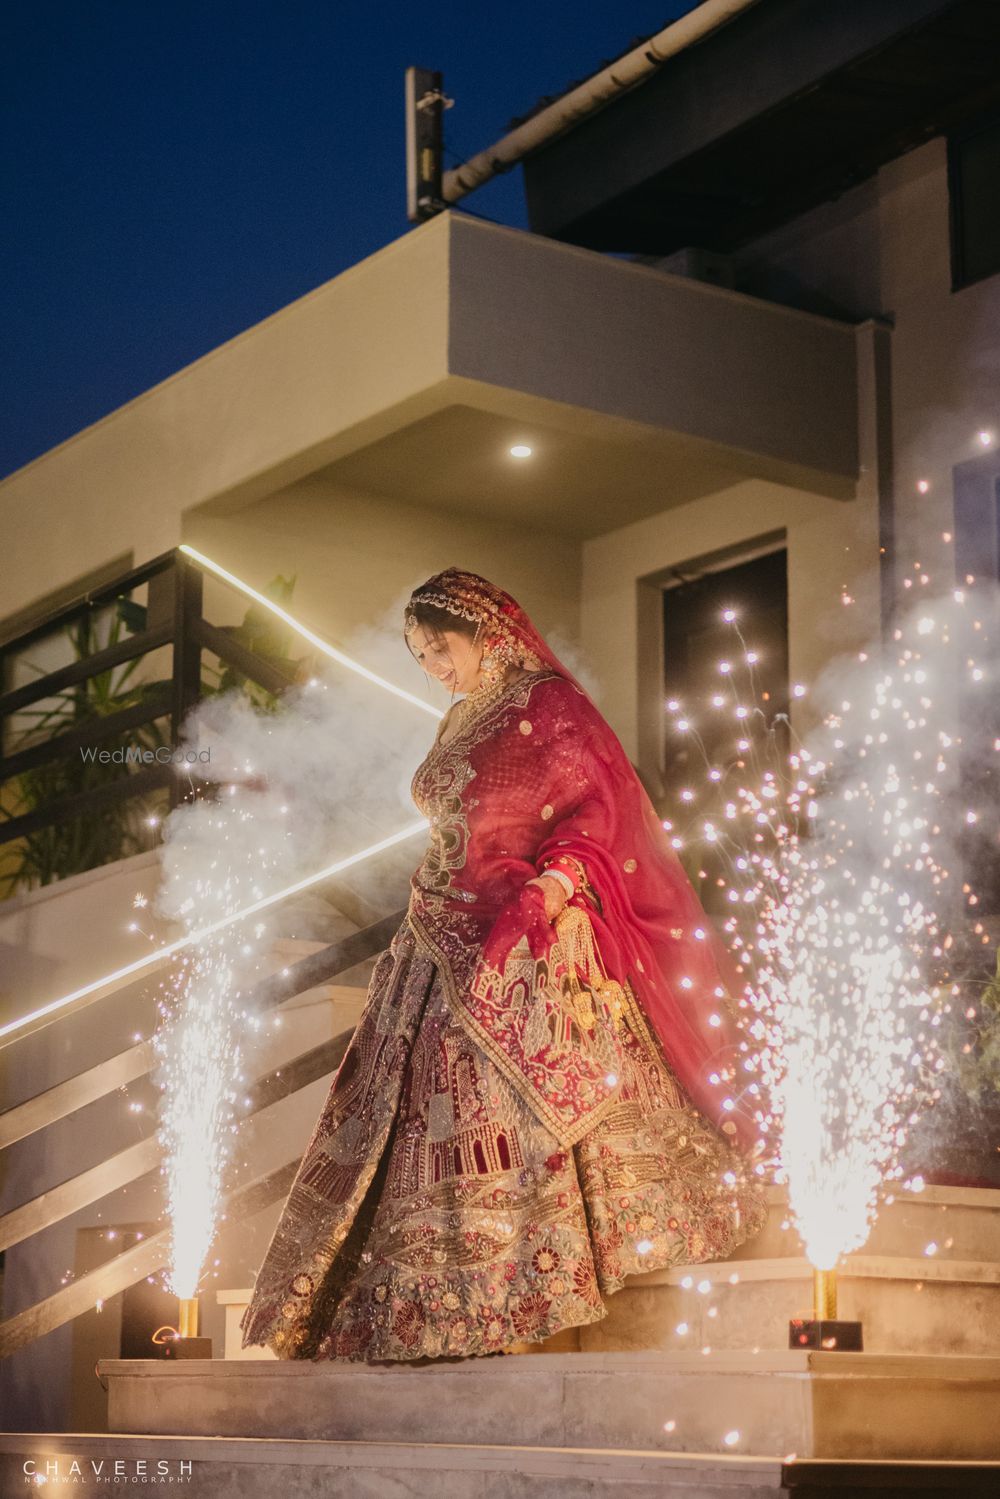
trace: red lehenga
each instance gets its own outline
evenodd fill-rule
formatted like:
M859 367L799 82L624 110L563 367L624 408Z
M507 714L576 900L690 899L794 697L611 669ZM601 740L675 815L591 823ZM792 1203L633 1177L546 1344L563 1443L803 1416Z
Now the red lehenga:
M580 686L534 657L540 668L514 681L451 738L437 741L413 778L413 796L432 826L427 853L412 879L408 915L375 966L364 1011L294 1180L243 1319L243 1346L265 1342L279 1357L376 1361L482 1354L604 1318L606 1298L635 1273L720 1258L760 1230L767 1214L762 1185L741 1150L756 1138L736 1030L721 980L724 958L623 749ZM533 878L556 850L579 857L587 878L554 930Z

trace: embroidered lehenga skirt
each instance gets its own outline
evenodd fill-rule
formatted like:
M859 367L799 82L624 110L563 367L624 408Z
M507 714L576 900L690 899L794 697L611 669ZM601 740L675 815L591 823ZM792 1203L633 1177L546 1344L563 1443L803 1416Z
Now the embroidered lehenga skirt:
M569 1149L562 1146L452 1012L439 969L405 922L375 966L363 1015L299 1170L247 1315L245 1342L265 1338L281 1357L376 1361L487 1354L605 1317L605 1300L633 1274L724 1257L762 1227L767 1211L761 1188L749 1172L732 1175L736 1157L683 1096L637 1006L632 1005L622 1030L621 1075L615 1106Z

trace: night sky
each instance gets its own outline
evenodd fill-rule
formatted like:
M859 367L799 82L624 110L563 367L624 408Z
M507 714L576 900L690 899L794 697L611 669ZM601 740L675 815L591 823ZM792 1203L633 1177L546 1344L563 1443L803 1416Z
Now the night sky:
M449 166L493 142L544 95L557 93L694 6L687 0L605 0L588 4L510 0L505 4L364 4L347 0L3 0L0 93L4 230L0 266L3 328L0 478L410 229L405 211L403 79L410 63L443 70L446 93L457 101L444 117ZM508 225L525 227L521 171L517 169L463 200L465 208Z

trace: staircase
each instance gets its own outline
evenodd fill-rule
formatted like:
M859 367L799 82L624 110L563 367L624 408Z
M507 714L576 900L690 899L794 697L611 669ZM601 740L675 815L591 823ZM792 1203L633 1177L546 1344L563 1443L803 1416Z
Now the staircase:
M1000 1386L1000 1358L966 1359L780 1352L716 1356L652 1354L560 1354L473 1359L422 1367L251 1361L101 1361L108 1382L112 1436L0 1436L0 1477L5 1495L24 1482L23 1464L120 1462L127 1477L139 1463L178 1477L184 1462L194 1490L205 1499L264 1499L278 1492L291 1496L473 1495L491 1499L633 1499L665 1492L701 1499L759 1499L784 1492L862 1494L997 1494L1000 1474L995 1417Z
M96 1357L118 1350L128 1302L133 1329L176 1319L176 1304L149 1312L157 1291L145 1287L164 1266L169 1234L162 1228L161 1153L154 1126L158 1095L151 1078L157 982L171 971L165 964L141 974L120 971L162 940L159 932L126 936L134 896L152 902L160 875L156 849L122 859L109 852L114 842L74 845L70 835L77 817L96 829L120 806L162 814L165 807L142 802L154 792L172 805L188 795L217 795L218 789L156 763L33 805L22 778L46 766L76 766L80 753L125 735L169 736L176 744L186 714L225 669L278 698L297 680L297 662L270 654L264 637L236 623L247 602L205 574L177 548L44 616L4 643L4 673L0 688L0 782L15 813L0 820L0 852L56 847L42 884L0 905L0 1250L6 1252L0 1320L0 1409L26 1424L60 1425L73 1412L85 1429L99 1430L105 1417L93 1371ZM280 932L250 1003L267 1021L240 1121L243 1161L233 1170L215 1250L223 1276L252 1274L257 1248L294 1175L311 1112L343 1056L363 1003L372 962L398 927L416 847L408 843L287 900L275 914ZM374 828L368 807L345 809L346 827ZM104 714L93 710L105 678L116 695ZM73 708L35 726L35 718L52 702ZM47 1001L92 986L50 1015ZM208 1322L214 1312L211 1266L206 1269ZM206 597L215 615L230 623L210 623Z

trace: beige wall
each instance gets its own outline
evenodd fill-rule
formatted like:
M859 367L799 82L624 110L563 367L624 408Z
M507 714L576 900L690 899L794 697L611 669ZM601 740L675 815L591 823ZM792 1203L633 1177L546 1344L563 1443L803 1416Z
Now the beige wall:
M407 655L401 634L401 606L411 590L433 572L455 565L481 573L512 592L545 630L553 630L561 640L578 641L580 542L572 538L512 525L500 514L492 521L397 503L334 487L320 475L304 480L228 518L194 512L183 518L183 539L259 588L277 573L297 575L292 612L345 647L353 637L364 637L366 663L372 650L378 653L378 668L412 690L421 690L425 677ZM371 641L369 630L386 628L387 639Z
M953 553L944 535L954 533L952 467L984 452L976 434L991 429L1000 445L1000 275L953 293L951 286L946 146L938 139L887 166L871 181L766 237L735 256L737 285L758 294L858 322L861 468L856 499L846 504L774 484L749 481L584 543L582 645L606 689L605 707L629 749L655 784L658 756L653 721L658 719L663 660L649 637L657 611L649 608L641 581L660 570L728 548L749 550L762 534L783 529L788 543L790 660L793 679L813 680L827 659L875 638L879 625L878 429L882 415L891 434L891 488L883 495L893 515L895 595L905 603L903 581L918 560L942 589L954 579ZM867 318L891 324L891 392L876 390L865 351ZM858 603L846 609L839 601L844 583ZM921 479L931 486L925 495L916 488Z
M336 456L336 439L379 412L420 402L429 385L447 374L448 225L431 220L254 326L0 482L0 532L4 541L1 613L5 615L130 549L138 564L177 544L182 536L182 516L191 505L240 489L242 497L267 494Z
M848 486L856 474L855 347L850 333L839 322L508 228L487 234L458 215L453 231L449 368L458 376L668 431L758 465L770 459L767 477L803 482L805 472Z
M793 297L804 304L856 318L880 315L892 321L892 394L896 500L897 568L904 574L917 559L941 579L951 576L951 554L941 535L953 529L951 467L983 453L976 436L980 429L992 429L1000 441L1000 275L952 292L946 143L938 138L883 168L876 178L744 250L737 259L737 282L764 295ZM925 496L916 487L922 478L931 484Z
M715 495L637 523L585 544L583 567L583 647L586 658L600 676L604 692L604 708L651 787L657 785L663 677L661 612L658 606L641 609L642 579L714 553L752 551L762 537L783 532L788 552L790 666L793 681L811 682L830 657L867 642L879 623L874 559L877 555L876 509L873 497L845 503L761 482L746 482ZM847 607L841 602L844 584L857 603Z

